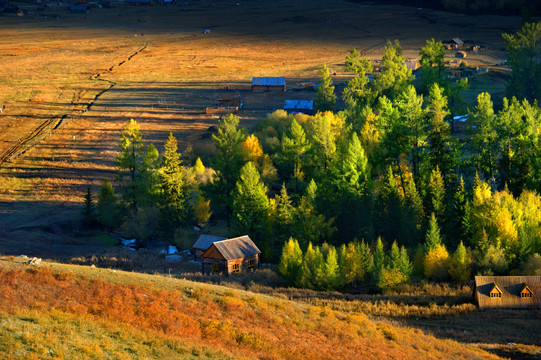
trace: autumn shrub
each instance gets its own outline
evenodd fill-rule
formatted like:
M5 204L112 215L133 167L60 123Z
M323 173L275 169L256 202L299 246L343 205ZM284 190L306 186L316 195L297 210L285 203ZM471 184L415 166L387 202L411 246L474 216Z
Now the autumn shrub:
M92 255L84 257L77 257L71 258L70 262L74 264L85 265L93 265L102 268L110 268L126 270L152 270L160 272L169 267L166 261L164 256L162 256L155 251L147 249L140 249L137 251L131 251L120 248L112 248L99 255Z
M260 334L252 332L242 333L236 335L235 338L237 344L247 346L259 350L263 350L268 349L269 345L265 338L260 335Z
M379 330L383 335L386 339L391 340L397 342L399 339L399 334L394 330L390 327L385 325L381 325L379 328Z
M395 268L387 269L383 268L380 273L377 285L380 289L384 290L397 287L399 285L405 283L409 280L407 276L402 273L399 269Z
M129 237L133 237L142 242L148 241L158 233L159 229L159 219L160 215L158 209L153 207L148 208L142 208L138 210L136 217L127 219L121 226L122 233Z
M484 253L480 252L477 252L477 263L476 263L479 274L490 276L491 275L503 275L508 271L509 267L509 263L507 259L503 250L495 246L491 245L487 249Z
M438 244L434 248L429 250L425 255L424 268L424 274L426 278L440 281L446 279L448 276L448 271L447 262L449 255L444 245Z

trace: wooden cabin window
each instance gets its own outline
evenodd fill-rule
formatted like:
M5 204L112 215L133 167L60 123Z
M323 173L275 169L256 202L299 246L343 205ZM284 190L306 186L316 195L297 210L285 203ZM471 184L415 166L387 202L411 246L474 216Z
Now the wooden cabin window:
M522 298L531 298L532 296L533 295L529 292L522 292L521 295Z
M234 264L233 263L233 268L232 272L235 273L241 272L240 271L240 264L238 263Z
M250 259L249 261L248 259L247 266L249 269L253 269L255 264L255 260L254 259Z
M495 293L490 293L490 297L492 298L494 297L501 298L501 293L497 292L493 292Z
M219 271L219 264L215 263L213 263L211 264L212 270L213 273L218 273Z

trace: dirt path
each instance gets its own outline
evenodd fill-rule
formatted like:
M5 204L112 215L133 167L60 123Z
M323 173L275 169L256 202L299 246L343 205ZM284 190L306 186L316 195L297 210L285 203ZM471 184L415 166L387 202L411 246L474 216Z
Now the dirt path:
M90 110L95 103L101 96L117 85L115 82L103 78L101 72L90 77L91 80L106 82L109 86L105 89L98 92L90 102L85 106L83 110L75 111L73 110L65 114L47 119L30 133L25 136L20 138L17 144L0 155L0 168L4 163L17 158L25 153L53 134L57 130L67 123ZM146 49L147 45L145 45L117 64L112 66L107 70L110 74L115 68L121 66ZM68 106L74 108L80 103L80 94L75 96Z

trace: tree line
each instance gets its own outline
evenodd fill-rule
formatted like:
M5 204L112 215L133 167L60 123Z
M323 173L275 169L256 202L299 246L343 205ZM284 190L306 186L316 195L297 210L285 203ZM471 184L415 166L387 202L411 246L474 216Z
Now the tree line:
M431 38L421 50L421 76L417 80L407 68L398 42L388 43L383 52L380 71L375 72L370 61L363 59L354 48L345 60L345 67L355 75L340 94L346 107L336 112L336 93L328 68L323 66L315 103L319 111L314 115L292 114L279 110L260 120L250 133L239 125L239 117L228 115L219 121L217 133L211 137L215 148L211 156L190 163L178 152L176 140L171 134L161 156L153 145L145 146L138 124L133 120L123 130L118 161L118 181L123 196L117 197L105 182L98 198L97 218L106 227L121 227L142 239L171 236L186 245L187 229L210 218L226 220L232 235L248 234L262 250L264 261L284 263L282 272L293 284L318 288L337 288L354 282L371 281L383 287L408 280L412 272L426 278L464 280L472 273L505 274L534 262L541 250L541 184L541 112L534 92L504 99L502 109L495 109L489 93L480 93L475 108L467 110L461 93L468 85L467 80L450 83L445 75L442 44ZM527 62L513 51L531 56L520 44L510 45L519 38L541 35L541 25L533 24L520 30L517 35L506 35L510 58L517 55L516 63ZM467 113L469 117L464 132L453 131L453 115ZM510 93L523 94L520 77L513 75L509 88ZM351 262L358 263L360 255L372 259L372 265L355 265L356 270L347 270ZM389 253L379 250L386 243Z

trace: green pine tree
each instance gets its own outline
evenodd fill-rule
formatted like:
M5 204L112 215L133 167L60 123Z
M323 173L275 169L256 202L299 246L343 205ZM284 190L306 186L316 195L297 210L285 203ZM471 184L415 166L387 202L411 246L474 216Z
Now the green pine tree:
M266 194L267 190L266 186L260 181L260 175L252 162L248 162L241 170L240 178L237 182L233 203L234 227L237 233L242 234L249 234L259 241L263 239L265 222L267 221L269 206L269 201ZM273 247L272 252L276 251Z
M452 256L450 260L449 269L449 273L454 281L459 282L465 282L471 279L471 259L462 241L461 241L458 246L455 252Z
M282 255L280 260L279 269L280 273L287 279L290 284L293 284L297 278L302 265L303 257L302 251L297 240L292 238L290 238L283 247L282 251Z
M236 188L236 183L244 160L244 156L242 150L242 144L246 138L245 129L239 129L239 119L236 115L229 114L222 119L219 124L218 133L211 137L216 146L216 155L213 157L212 166L216 173L212 181L207 187L207 191L213 205L220 209L224 209L228 226L230 225L232 211L234 193Z
M321 77L319 85L317 89L315 103L315 109L318 111L333 111L336 104L336 96L334 92L335 87L331 85L333 82L331 77L330 72L325 63L320 70Z
M477 153L476 162L488 178L492 178L495 174L496 170L497 152L497 133L495 127L495 116L493 108L493 104L489 93L485 92L478 95L477 99L478 103L474 109L471 120L473 125L477 128L471 139L473 150Z
M380 278L379 277L381 272L385 267L385 254L384 247L382 241L380 237L378 237L376 242L374 254L373 259L372 278L376 280Z
M398 264L398 268L403 275L406 276L409 280L409 278L413 271L413 265L411 262L406 249L403 245L400 250L400 259Z
M436 217L434 213L432 213L429 221L427 233L426 234L424 247L427 254L431 250L435 249L438 245L442 245L442 241L438 224Z
M294 118L287 133L283 136L282 143L282 153L288 162L293 164L293 170L292 177L294 181L294 188L296 193L298 193L300 184L301 184L304 178L304 174L302 171L302 165L306 153L310 148L310 144L306 138L305 132Z
M402 49L398 40L394 42L388 41L385 48L381 64L382 70L376 74L373 85L374 89L383 94L393 98L407 87L413 79L412 71L408 69L402 53Z
M100 224L107 228L113 228L120 223L120 209L117 198L114 193L114 188L106 178L102 185L100 192L98 196L97 207L97 219Z
M187 176L182 164L178 151L178 144L176 138L170 133L164 149L162 165L158 171L160 178L160 194L159 207L161 211L161 216L162 222L169 233L172 234L180 225L188 223L192 210L189 201L189 187L187 183Z
M427 194L428 198L427 207L427 213L434 213L438 219L443 219L445 215L446 206L445 205L445 187L444 183L443 178L437 166L432 172L429 181Z
M91 192L90 187L87 187L87 191L84 197L83 209L82 214L82 221L84 225L89 226L95 223L95 204L94 199Z
M324 278L325 276L325 287L329 290L333 290L339 286L339 276L338 259L336 250L334 246L330 246L326 256L324 269L325 273Z
M371 250L369 245L363 240L358 248L360 265L359 270L356 276L356 278L359 282L363 282L367 279L368 275L372 273L374 266L374 257Z
M441 171L443 179L446 180L448 175L454 168L454 161L453 149L456 145L456 142L452 136L449 124L445 121L445 117L451 113L447 110L447 98L443 94L444 89L435 84L430 87L429 106L430 130L428 134L430 155L430 162L433 168L437 168Z
M391 247L390 253L388 258L387 265L388 268L399 268L400 266L401 260L401 256L400 249L396 241L394 241Z
M122 179L127 176L129 179L127 185L123 187L124 195L132 210L132 215L136 216L139 204L139 196L138 191L141 187L138 183L143 161L144 147L140 127L135 120L131 119L129 124L125 125L121 135L121 139L120 144L121 150L120 154L117 158L117 165L119 169L119 178Z

